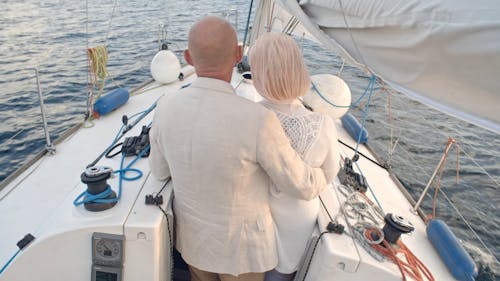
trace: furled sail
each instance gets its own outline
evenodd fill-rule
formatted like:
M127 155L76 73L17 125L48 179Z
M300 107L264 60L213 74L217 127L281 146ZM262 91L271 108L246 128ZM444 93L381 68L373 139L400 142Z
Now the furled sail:
M441 111L494 131L500 134L500 1L495 0L344 0L277 0L276 2L289 13L297 18L310 34L327 47L339 52L345 57L380 77L391 86L409 96Z

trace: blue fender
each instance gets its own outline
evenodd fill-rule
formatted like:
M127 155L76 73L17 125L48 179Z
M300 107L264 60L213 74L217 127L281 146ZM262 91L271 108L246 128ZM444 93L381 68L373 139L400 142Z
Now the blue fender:
M478 274L478 270L474 262L468 253L464 249L456 237L442 220L433 219L428 222L426 230L428 238L431 242L443 261L446 265L448 269L457 280L462 281L474 281Z
M95 102L94 107L94 112L96 112L100 115L105 115L121 106L127 102L129 98L129 93L128 89L124 88L119 88L101 97Z
M343 126L352 138L356 141L358 141L358 137L360 139L360 143L363 144L367 143L368 139L368 132L351 113L346 113L341 119Z

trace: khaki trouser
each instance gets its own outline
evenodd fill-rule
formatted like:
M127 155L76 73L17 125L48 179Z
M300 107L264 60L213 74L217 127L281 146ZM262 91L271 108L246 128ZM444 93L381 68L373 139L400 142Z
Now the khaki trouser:
M221 274L209 272L201 270L189 265L189 270L191 274L191 281L264 281L264 273L248 273L242 274L235 276L228 274Z

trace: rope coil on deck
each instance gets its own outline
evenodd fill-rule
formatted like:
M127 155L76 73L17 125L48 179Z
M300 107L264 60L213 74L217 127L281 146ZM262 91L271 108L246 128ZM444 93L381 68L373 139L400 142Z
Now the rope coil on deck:
M430 271L408 248L400 239L396 244L391 244L384 238L384 231L378 226L383 224L384 218L383 211L376 205L364 194L353 190L349 186L341 185L336 186L337 195L343 194L346 198L340 207L339 212L333 220L337 220L338 215L342 213L354 239L375 259L380 262L387 260L394 262L398 267L404 280L410 277L418 281L428 280L431 281L435 280Z
M435 280L429 269L425 266L401 240L398 241L396 245L389 244L385 239L381 238L376 241L372 238L378 234L373 235L374 231L379 233L382 231L376 227L372 229L365 229L364 237L371 245L371 247L396 264L401 272L403 280L407 280L407 276L411 277L413 280L422 281L426 279L430 281ZM377 243L380 239L382 243Z

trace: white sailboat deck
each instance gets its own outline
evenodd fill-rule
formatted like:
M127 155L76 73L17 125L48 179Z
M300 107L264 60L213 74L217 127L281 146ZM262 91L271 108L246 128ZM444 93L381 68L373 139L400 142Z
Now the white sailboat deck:
M121 126L122 115L131 115L147 109L162 95L175 91L193 79L194 75L182 81L160 87L154 83L148 86L155 89L131 97L124 106L94 122L94 126L90 128L81 128L59 144L55 155L42 157L0 192L0 265L5 264L17 251L16 243L29 232L37 238L18 255L0 277L0 280L31 280L35 275L37 280L89 280L92 257L90 241L93 232L102 232L125 235L125 250L123 273L127 280L165 280L169 274L169 238L164 215L154 206L144 205L144 196L158 191L163 184L149 177L149 166L147 158L140 159L134 166L145 174L137 181L124 181L121 200L111 209L101 212L88 212L82 205L75 207L72 202L86 187L79 178L87 165L109 146ZM401 280L401 275L396 265L390 262L378 262L347 235L325 234L321 240L316 251L306 280ZM387 171L360 157L358 163L386 213L394 213L410 220L416 229L411 235L402 235L403 241L432 272L436 280L454 280L428 240L425 231L425 225L419 216L410 211L411 207ZM233 76L233 86L237 87L238 94L254 100L258 100L252 85L242 81L241 75L235 72ZM331 214L339 212L340 203L332 187L328 187L321 195ZM125 136L138 136L142 126L150 123L153 116L152 112ZM119 169L120 155L112 159L104 158L97 164ZM339 139L355 147L355 143L337 121ZM330 220L324 210L319 217L319 231L323 231ZM164 208L169 204L171 186L166 186ZM107 181L116 192L118 185L118 176ZM352 157L353 152L341 146L343 156ZM359 151L373 158L371 154L362 144Z
M412 207L395 182L391 179L391 175L384 169L362 157L361 156L357 162L373 192L382 206L384 213L392 213L403 217L411 222L415 228L414 232L402 235L401 239L408 247L429 269L436 280L454 280L437 253L427 238L426 227L420 216L412 211ZM321 272L328 268L331 272L318 273L318 278L311 278L307 280L321 280L330 274L337 280L401 280L401 276L396 265L390 262L381 263L368 254L362 247L346 235L328 234L323 240L323 244L320 248L324 251L323 256L317 258L317 262L313 261L311 271L314 272L314 267L323 266L317 272ZM330 206L329 211L332 215L339 211L343 198L338 192L332 191L333 187L321 194L326 205ZM346 132L339 121L335 123L340 139L355 148L356 143ZM323 208L319 220L319 226L324 230L330 219ZM359 151L375 160L374 155L364 146L360 144ZM342 152L344 156L352 157L355 152L341 145ZM388 276L378 279L379 275L373 273L373 268L384 271ZM371 192L367 190L366 195L375 202ZM358 279L353 279L355 275Z

